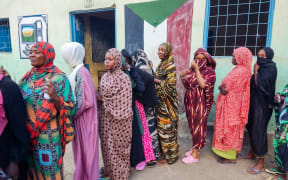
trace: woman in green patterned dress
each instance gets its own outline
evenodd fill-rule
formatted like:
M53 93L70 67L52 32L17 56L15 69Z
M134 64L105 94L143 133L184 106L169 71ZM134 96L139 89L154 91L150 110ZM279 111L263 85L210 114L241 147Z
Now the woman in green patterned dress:
M29 54L29 58L33 67L21 80L19 85L23 95L29 117L26 124L30 135L31 151L28 160L28 179L39 180L49 179L52 180L64 180L63 158L65 151L65 145L73 139L74 133L71 122L71 116L74 115L73 102L74 98L72 92L69 81L65 74L55 66L53 64L55 53L53 46L51 44L44 42L37 42L32 47Z
M288 83L283 90L282 92L276 94L275 96L275 100L276 104L274 108L275 110L275 116L276 124L275 137L273 142L273 146L275 154L275 162L278 166L278 170L270 168L274 173L283 174L285 173L285 176L286 180L288 180Z

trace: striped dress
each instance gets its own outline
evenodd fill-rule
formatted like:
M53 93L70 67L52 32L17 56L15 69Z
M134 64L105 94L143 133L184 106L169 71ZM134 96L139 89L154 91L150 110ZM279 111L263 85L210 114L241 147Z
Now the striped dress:
M184 98L187 119L188 121L189 127L191 131L193 142L193 148L198 149L202 149L205 145L206 139L207 125L207 121L209 113L214 101L213 100L214 84L216 80L216 76L215 71L211 68L207 67L200 70L201 75L205 80L206 86L203 90L198 83L197 80L195 71L191 69L186 75L186 77L183 81L184 87L186 88L185 99Z

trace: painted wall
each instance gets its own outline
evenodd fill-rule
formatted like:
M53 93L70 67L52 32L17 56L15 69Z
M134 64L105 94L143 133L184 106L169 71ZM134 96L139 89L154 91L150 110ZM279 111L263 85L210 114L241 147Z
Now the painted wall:
M48 39L54 46L56 50L56 57L55 64L65 72L69 73L71 71L62 59L60 54L62 45L66 42L70 42L70 25L69 12L81 10L91 10L116 7L116 31L117 48L121 49L125 47L125 30L124 5L127 4L141 2L146 2L151 0L91 0L92 4L89 8L86 8L85 0L61 0L63 1L51 0L47 1L41 0L36 1L26 0L24 4L16 0L0 0L0 18L9 18L11 38L12 48L12 53L0 53L0 65L9 71L14 80L18 80L31 68L29 60L20 60L19 55L18 25L17 16L22 16L42 14L48 14ZM288 18L288 12L286 8L288 5L288 1L282 0L276 0L275 5L272 32L272 41L271 46L275 51L275 60L278 65L277 91L280 91L288 81L287 73L288 61L288 53L287 48L288 36L287 32L288 24L282 21ZM205 0L194 0L192 27L191 50L190 56L192 57L195 50L203 45L203 36L205 17ZM144 28L151 29L148 31L144 31L144 47L147 51L152 59L157 58L157 49L149 48L156 44L156 48L167 36L167 28L165 32L167 25L167 21L165 21L156 28L148 27L152 26L144 22ZM217 64L216 72L217 78L215 92L215 100L219 92L217 88L220 84L222 79L232 70L231 57L225 58L216 58ZM213 108L208 121L213 123L215 111ZM154 67L160 62L155 60ZM269 125L271 131L274 125ZM161 34L163 30L165 35ZM154 35L148 35L152 33Z
M56 53L55 65L65 72L70 74L71 70L61 58L61 48L64 43L71 41L69 12L74 11L79 11L103 9L107 8L116 7L116 26L117 30L116 34L117 38L117 43L116 47L120 49L125 47L124 4L151 1L149 0L60 0L62 1L54 0L48 0L50 1L40 0L36 1L30 0L26 0L25 3L20 3L16 0L0 0L0 18L9 18L11 39L12 49L12 53L0 53L0 66L2 66L9 71L13 79L17 81L31 68L29 60L20 59L19 51L18 24L17 17L20 16L36 15L41 14L48 14L48 40L54 46ZM92 2L91 7L90 5L84 2ZM89 9L85 6L90 6Z

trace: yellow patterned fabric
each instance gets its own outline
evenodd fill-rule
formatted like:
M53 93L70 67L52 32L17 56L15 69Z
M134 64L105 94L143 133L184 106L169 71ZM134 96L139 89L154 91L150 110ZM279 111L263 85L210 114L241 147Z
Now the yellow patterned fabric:
M169 164L176 162L178 158L179 147L178 140L178 121L179 117L178 108L178 97L176 89L176 67L174 62L174 58L172 54L171 46L167 42L163 44L166 48L166 58L162 60L156 70L156 78L162 82L155 84L156 91L160 102L156 105L155 109L157 122L158 133L160 138L160 142L163 155Z

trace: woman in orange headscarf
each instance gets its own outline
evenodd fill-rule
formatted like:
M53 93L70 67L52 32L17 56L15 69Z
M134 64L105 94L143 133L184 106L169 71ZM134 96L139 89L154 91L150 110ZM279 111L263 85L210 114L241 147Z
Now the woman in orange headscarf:
M215 154L221 158L217 162L226 164L229 163L236 163L236 156L241 150L243 141L244 133L244 129L248 121L248 117L250 97L250 86L251 70L252 54L250 50L244 47L241 47L234 50L232 62L236 67L223 79L221 86L219 86L220 93L217 100L216 105L216 117L214 125L214 134L212 148Z

